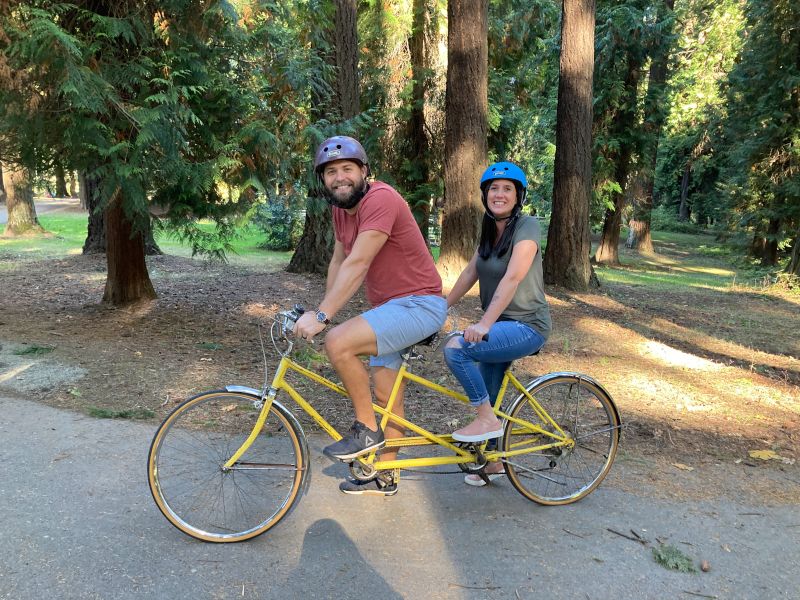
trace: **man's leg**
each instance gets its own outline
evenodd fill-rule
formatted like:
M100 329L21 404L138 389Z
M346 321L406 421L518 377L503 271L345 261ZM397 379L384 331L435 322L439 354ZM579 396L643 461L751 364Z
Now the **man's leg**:
M372 405L372 395L370 389L369 375L359 355L377 353L377 344L375 334L367 322L360 316L352 319L333 329L326 337L326 351L352 401L356 419L349 433L340 440L324 448L322 453L331 458L347 462L365 454L376 451L385 445L385 438L383 432L379 430Z
M353 403L356 419L374 431L377 427L370 388L369 374L359 355L375 355L377 351L376 335L363 317L357 316L334 328L326 335L325 350L332 364L339 376Z
M382 406L386 407L394 385L398 371L385 367L372 367L372 373L377 403ZM405 433L405 428L389 419L384 434L386 439L395 439L404 437ZM404 394L406 381L402 381L399 391L392 409L392 413L400 417L404 417ZM380 459L388 461L396 459L398 451L395 447L390 449L386 449L381 452Z

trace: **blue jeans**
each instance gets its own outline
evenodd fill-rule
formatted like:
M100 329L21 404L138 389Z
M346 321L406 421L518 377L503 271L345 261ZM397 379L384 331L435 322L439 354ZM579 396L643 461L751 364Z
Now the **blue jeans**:
M458 338L461 348L444 348L445 360L451 371L463 387L472 405L477 406L487 401L494 401L499 391L505 372L513 360L533 354L541 348L545 341L541 334L527 324L515 321L498 321L489 329L488 340L474 343L465 341L462 337Z

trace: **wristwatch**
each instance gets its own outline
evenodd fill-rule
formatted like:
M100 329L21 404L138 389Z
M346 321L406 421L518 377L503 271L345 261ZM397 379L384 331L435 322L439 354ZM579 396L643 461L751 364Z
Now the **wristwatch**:
M331 321L327 317L326 313L323 312L318 310L317 312L316 310L316 317L317 321L324 324L325 325L329 325Z

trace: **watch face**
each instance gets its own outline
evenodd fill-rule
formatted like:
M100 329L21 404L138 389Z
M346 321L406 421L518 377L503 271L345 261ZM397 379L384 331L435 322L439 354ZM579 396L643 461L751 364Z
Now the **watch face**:
M328 320L326 314L320 311L316 313L316 317L318 321L319 322L324 323Z

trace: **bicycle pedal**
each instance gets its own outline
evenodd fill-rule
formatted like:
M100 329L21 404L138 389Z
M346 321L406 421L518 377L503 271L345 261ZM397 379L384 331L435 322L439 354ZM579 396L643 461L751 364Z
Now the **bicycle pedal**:
M485 471L485 469L483 469L479 471L478 470L477 474L484 482L487 485L491 483L491 480L488 475Z

